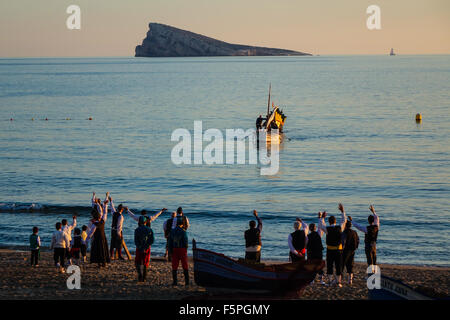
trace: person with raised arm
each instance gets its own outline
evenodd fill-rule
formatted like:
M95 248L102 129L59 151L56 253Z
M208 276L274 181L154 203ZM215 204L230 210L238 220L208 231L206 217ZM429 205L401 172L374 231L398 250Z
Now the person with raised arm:
M294 232L289 234L288 239L288 243L290 251L289 255L291 262L304 261L306 254L306 248L308 239L307 238L308 234L309 226L305 223L299 218L296 218L296 221L294 223Z
M138 282L145 282L150 261L151 251L151 246L154 241L154 237L153 230L146 225L147 216L140 216L138 220L138 228L135 229L134 239L136 247L135 264L138 275Z
M72 240L72 232L74 228L75 228L77 224L77 220L76 213L72 216L73 221L69 226L67 219L62 219L61 224L62 222L62 229L61 229L67 236L70 244ZM70 249L68 246L66 249L65 257L67 260L66 265L68 265L72 263L72 258L70 253Z
M320 228L317 232L316 224L312 223L309 226L309 231L306 249L307 249L307 260L313 260L317 259L322 260L323 258L323 251L322 238L323 232ZM322 269L317 273L319 274L320 284L323 285L326 283L323 280L323 271ZM318 214L319 220L322 216L322 212L319 212ZM314 284L314 279L311 283Z
M343 270L345 265L345 267L348 274L348 284L352 286L353 280L353 273L354 259L355 253L359 245L359 237L356 231L352 230L352 219L349 215L346 224L344 232L342 233L343 255Z
M167 261L171 261L172 256L168 249L168 238L170 234L171 230L175 229L177 220L177 212L175 211L173 211L171 217L172 218L167 219L163 224L164 235L166 239L166 248L164 257L167 258Z
M343 247L341 242L342 238L342 232L344 231L346 222L347 220L344 207L340 202L338 207L341 212L341 220L339 225L336 225L336 219L333 215L328 218L329 225L328 228L325 224L326 210L319 219L319 227L326 235L327 253L326 260L327 270L327 274L329 278L329 285L335 284L339 287L342 287L341 280L342 282L342 253ZM335 268L336 275L335 279L331 282L331 278L333 274L333 264Z
M374 267L377 261L376 250L376 245L380 224L379 216L376 213L372 204L369 208L373 215L369 215L368 218L369 226L362 226L357 223L353 221L353 225L360 231L365 233L365 252L368 266L372 266L372 273L375 272Z
M256 227L256 223L253 219L249 223L249 229L245 231L244 235L245 241L246 246L245 259L249 261L260 262L261 254L261 247L262 245L261 240L262 224L262 220L258 216L257 210L253 210L253 214L259 223Z
M101 201L97 198L95 208L91 211L92 219L90 224L91 226L86 241L92 238L91 247L90 263L97 263L99 267L103 267L110 262L110 258L107 241L104 228L107 218L108 204L108 200L105 200L102 207ZM95 192L94 195L95 198Z
M124 208L122 204L119 204L117 211L114 206L113 199L108 195L112 216L111 232L110 247L110 256L112 260L115 258L115 253L117 253L119 260L124 260L122 254L123 230L123 223L124 219L123 214Z
M152 216L147 216L147 212L146 210L142 210L141 212L141 216L145 216L146 218L146 220L145 221L147 226L150 227L152 222L158 218L161 214L167 210L168 209L164 208L159 211L159 212ZM139 222L139 216L130 211L128 207L125 207L125 209L130 217L137 222Z

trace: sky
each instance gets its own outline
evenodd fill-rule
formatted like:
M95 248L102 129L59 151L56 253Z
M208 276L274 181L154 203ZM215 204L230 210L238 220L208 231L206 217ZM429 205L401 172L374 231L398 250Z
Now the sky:
M145 38L150 22L162 23L232 43L288 49L322 55L363 54L387 54L392 46L397 54L450 54L450 0L307 0L109 0L5 0L0 2L0 57L31 57L134 56L134 48ZM381 30L367 30L366 21L369 16L365 11L369 5L378 5L381 10ZM74 4L81 8L81 30L69 30L66 26L66 21L69 16L66 12L67 7Z

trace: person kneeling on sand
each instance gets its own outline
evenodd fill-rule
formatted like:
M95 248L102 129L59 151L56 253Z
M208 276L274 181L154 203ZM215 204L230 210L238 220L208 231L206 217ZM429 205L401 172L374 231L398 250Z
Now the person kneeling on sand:
M246 244L246 248L245 259L251 261L260 262L261 252L261 247L262 243L261 242L262 222L258 215L256 210L253 210L253 214L258 221L258 225L256 228L256 222L253 220L250 221L249 224L250 229L245 231L244 236Z
M151 251L151 246L154 241L154 235L152 229L146 225L148 219L144 216L140 216L138 222L138 228L135 229L134 242L135 240L136 250L135 263L138 276L138 282L145 282L146 280L147 270L149 266Z
M288 239L288 243L290 250L289 255L291 262L303 261L305 260L307 241L308 230L309 228L307 224L303 222L299 217L294 223L294 232L289 234Z
M189 280L188 261L187 256L188 240L187 233L183 227L183 219L178 217L177 222L177 227L171 231L168 240L168 249L172 257L172 273L173 281L172 286L177 286L177 271L180 260L183 269L185 281L185 285L188 286L189 284Z

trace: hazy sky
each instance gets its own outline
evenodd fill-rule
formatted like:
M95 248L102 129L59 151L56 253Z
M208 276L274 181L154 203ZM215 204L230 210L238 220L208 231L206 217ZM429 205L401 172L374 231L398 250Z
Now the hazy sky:
M149 21L167 24L228 42L289 49L318 54L387 54L392 46L398 54L429 54L450 53L450 0L285 0L72 0L2 0L0 4L0 57L59 56L134 56L134 48L146 36ZM71 3L81 7L81 30L68 30L66 26L66 9ZM373 3L381 8L381 30L368 30L366 26L366 8Z

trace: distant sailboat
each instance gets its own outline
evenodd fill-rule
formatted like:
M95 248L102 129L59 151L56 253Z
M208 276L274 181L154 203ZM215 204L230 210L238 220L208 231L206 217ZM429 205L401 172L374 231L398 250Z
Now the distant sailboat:
M396 54L394 52L393 48L391 48L390 55L391 56L395 56Z

